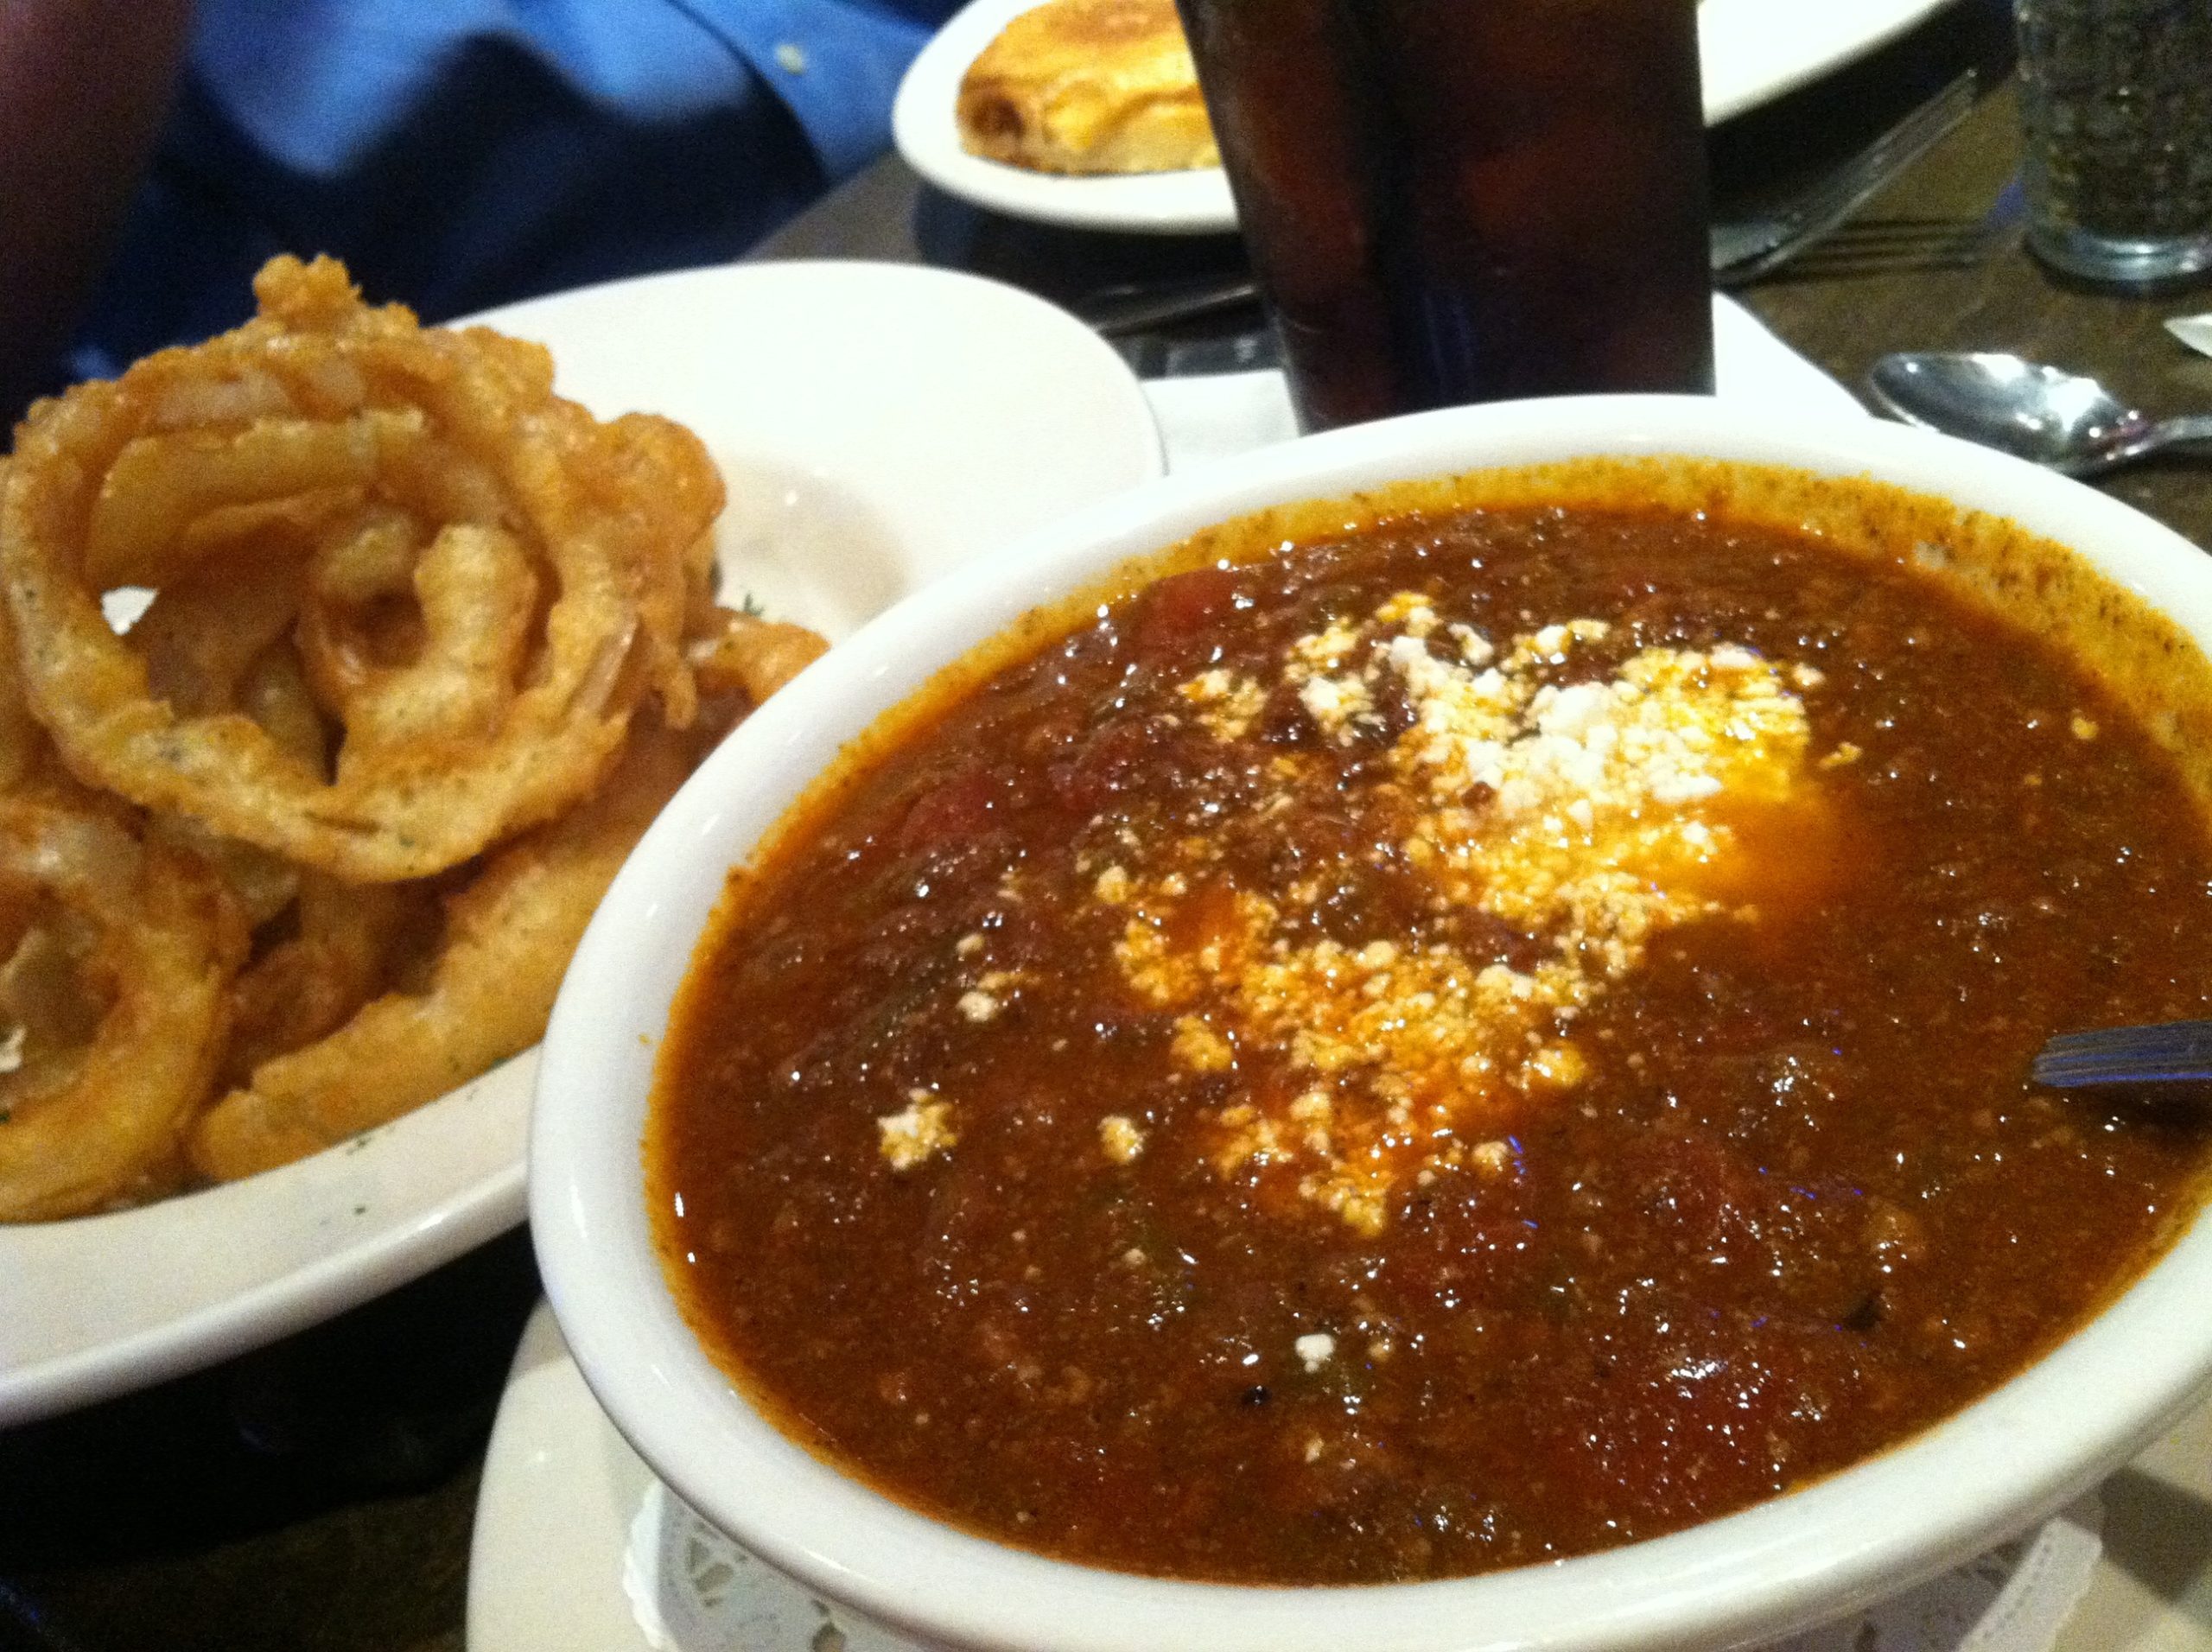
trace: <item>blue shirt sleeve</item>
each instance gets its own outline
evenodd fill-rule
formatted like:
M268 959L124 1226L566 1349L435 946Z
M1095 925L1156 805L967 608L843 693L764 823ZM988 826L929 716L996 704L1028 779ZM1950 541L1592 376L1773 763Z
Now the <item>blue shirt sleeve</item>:
M748 63L798 119L825 170L833 180L847 176L879 155L888 142L888 113L899 80L932 29L924 18L946 7L905 6L873 0L678 0L698 23Z
M276 251L343 257L372 299L402 299L432 321L569 285L732 257L887 146L889 104L907 64L957 0L201 0L179 98L68 370L79 377L105 376L147 349L220 331L249 313L251 272Z

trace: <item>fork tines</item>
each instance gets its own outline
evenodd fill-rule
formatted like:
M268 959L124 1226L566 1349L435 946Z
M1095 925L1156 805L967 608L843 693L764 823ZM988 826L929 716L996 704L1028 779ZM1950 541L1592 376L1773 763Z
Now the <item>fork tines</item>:
M1866 147L1786 205L1745 221L1714 226L1714 276L1723 285L1737 285L1772 270L1827 236L1914 161L1956 128L1973 109L1980 79L1977 69L1968 67Z
M2008 236L2009 225L1986 219L1888 217L1859 219L1841 225L1774 273L1779 280L1833 278L1972 267L1986 257Z

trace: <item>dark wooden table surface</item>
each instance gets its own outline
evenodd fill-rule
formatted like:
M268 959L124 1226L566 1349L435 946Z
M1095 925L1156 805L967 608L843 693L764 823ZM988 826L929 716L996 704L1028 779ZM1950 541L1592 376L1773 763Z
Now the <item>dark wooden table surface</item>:
M0 1434L0 1652L461 1652L469 1535L480 1455L507 1359L537 1287L526 1246L517 1234L346 1318L223 1367L69 1417ZM2117 391L2158 412L2212 407L2212 361L2190 355L2160 329L2162 316L2212 307L2212 289L2158 299L2098 294L2065 285L2021 251L2007 19L1995 0L1969 0L1872 61L1715 133L1716 206L1723 213L1776 193L1879 126L1967 60L1980 60L1991 91L1968 121L1876 199L1839 238L1738 295L1784 340L1850 386L1883 351L1905 347L2005 347L2099 374ZM896 159L883 160L772 239L760 255L922 261L976 270L1067 302L1109 284L1236 270L1242 256L1233 238L1154 239L1069 232L994 218L929 191ZM2212 467L2178 462L2143 467L2106 484L2114 494L2212 547ZM1139 353L1253 345L1235 317L1141 342Z

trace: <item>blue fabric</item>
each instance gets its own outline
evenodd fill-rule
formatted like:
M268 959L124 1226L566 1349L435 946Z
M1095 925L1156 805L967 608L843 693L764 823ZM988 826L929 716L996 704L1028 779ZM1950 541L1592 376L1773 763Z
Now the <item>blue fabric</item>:
M200 0L181 91L121 245L67 367L73 377L106 376L148 349L221 331L251 313L251 274L277 251L343 257L372 300L404 300L432 321L582 283L733 257L887 146L891 96L912 57L957 0Z

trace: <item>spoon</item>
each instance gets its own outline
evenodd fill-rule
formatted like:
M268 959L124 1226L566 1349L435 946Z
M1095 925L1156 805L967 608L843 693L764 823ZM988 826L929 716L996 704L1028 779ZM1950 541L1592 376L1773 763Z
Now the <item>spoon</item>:
M2094 379L2005 353L1897 353L1879 358L1868 375L1868 386L1883 408L1904 421L1979 442L2077 477L2093 475L2177 445L2212 442L2212 415L2158 420L2124 404Z
M2103 1028L2059 1034L2050 1039L2034 1059L2032 1076L2036 1083L2056 1088L2120 1083L2136 1084L2212 1080L2212 1020L2187 1020L2145 1025Z
M2170 334L2188 346L2203 354L2212 355L2212 311L2201 315L2168 318L2163 324Z

